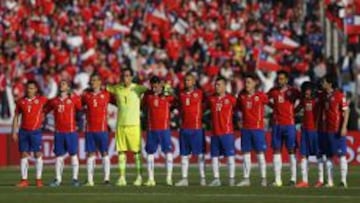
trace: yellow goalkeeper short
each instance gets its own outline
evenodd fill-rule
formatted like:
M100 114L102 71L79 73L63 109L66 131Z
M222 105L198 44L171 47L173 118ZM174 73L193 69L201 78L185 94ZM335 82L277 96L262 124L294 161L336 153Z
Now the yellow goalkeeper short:
M118 152L124 152L128 151L135 152L140 152L141 148L141 129L140 125L131 125L129 126L118 126L115 136L116 144L116 148Z

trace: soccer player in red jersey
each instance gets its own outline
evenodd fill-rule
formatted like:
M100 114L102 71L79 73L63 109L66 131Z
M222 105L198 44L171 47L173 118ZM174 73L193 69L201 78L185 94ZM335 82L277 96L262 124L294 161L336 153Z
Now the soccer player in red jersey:
M148 128L146 144L145 149L148 155L147 158L148 175L149 179L145 184L147 186L155 186L156 184L154 177L154 155L157 151L158 146L160 145L162 151L166 156L166 164L167 176L166 181L167 185L172 185L173 158L172 151L173 149L171 140L170 121L170 108L174 100L173 96L164 95L163 86L162 82L157 76L153 76L150 81L152 90L147 92L144 96L143 101L143 106L147 112Z
M273 109L272 124L272 146L274 153L273 157L273 161L275 176L275 180L272 185L278 187L282 186L281 172L282 168L282 162L281 151L283 143L285 143L287 149L290 157L290 165L291 177L289 185L294 186L296 183L296 158L295 154L296 142L295 114L295 105L301 95L299 90L288 85L289 77L287 71L279 71L277 74L277 86L271 89L268 94L269 100L269 106Z
M266 94L262 92L257 90L257 88L259 85L259 80L255 74L250 73L244 76L245 82L245 90L240 93L238 97L237 104L238 108L241 113L242 122L241 126L241 150L242 150L244 159L243 164L243 171L244 179L236 186L250 186L251 157L251 151L255 151L257 155L261 177L262 178L261 183L262 186L267 186L266 175L266 162L264 153L266 150L266 143L264 126L264 122L265 106L268 102L268 98Z
M39 95L39 90L36 81L28 81L26 85L26 97L22 98L17 102L16 107L15 114L12 127L12 137L14 141L18 141L19 149L21 153L21 160L20 164L21 174L21 181L16 185L19 187L29 187L28 176L28 169L29 165L28 160L33 152L35 157L36 175L36 187L43 187L42 178L43 163L41 150L42 140L42 136L41 127L43 122L44 114L44 108L48 100L44 97ZM20 115L21 116L21 120L19 124ZM19 132L17 134L18 128Z
M348 103L345 96L341 91L337 89L337 78L331 75L326 75L321 81L321 85L323 89L327 94L325 102L325 107L324 111L326 126L326 139L321 141L326 142L326 155L327 157L326 166L328 178L326 187L333 187L333 160L334 156L338 156L340 161L340 167L341 181L340 186L347 187L347 179L348 165L346 157L347 150L346 141L347 128L349 116L349 110Z
M221 186L220 176L219 169L219 156L223 156L227 157L228 162L229 174L229 185L234 187L235 183L235 140L233 126L233 117L234 109L236 105L236 98L226 92L226 79L222 77L218 77L215 84L216 93L208 98L208 104L210 108L212 121L212 131L211 142L210 146L211 150L212 163L214 180L208 186Z
M309 187L308 178L308 171L309 169L308 164L308 160L309 156L319 156L319 145L318 141L319 141L317 130L317 120L319 116L318 105L319 105L318 101L315 97L315 87L313 83L309 82L304 82L301 87L302 93L300 104L296 107L296 113L303 109L303 117L302 122L301 135L300 152L302 157L301 161L301 165L302 181L295 186L298 188L304 188Z
M104 172L104 183L109 185L110 173L110 160L108 154L109 135L107 129L107 108L110 101L110 94L105 90L101 90L102 82L100 76L95 73L90 77L90 88L83 95L83 103L85 107L86 117L86 128L85 139L86 137L85 145L86 151L88 154L87 162L87 166L88 178L86 186L94 186L93 176L96 164L96 152L97 150L101 153Z
M181 115L180 143L180 147L182 175L182 179L175 186L188 186L188 177L189 157L190 153L198 157L198 161L200 176L200 185L204 186L206 185L205 174L205 159L204 155L205 149L205 141L204 130L202 129L203 97L203 93L200 89L196 88L196 77L190 73L185 76L184 87L185 85L185 90L181 91L179 97L179 107Z
M61 81L59 87L59 95L55 98L50 101L47 110L48 112L53 111L55 122L54 150L56 157L55 170L56 176L54 181L49 185L52 187L57 187L61 185L62 179L62 170L63 172L65 154L68 153L71 157L71 161L73 176L72 184L76 187L81 186L78 180L79 162L77 154L78 150L78 135L76 132L76 126L75 115L76 111L81 110L82 106L80 97L73 94L71 94L71 90L70 85L67 81Z

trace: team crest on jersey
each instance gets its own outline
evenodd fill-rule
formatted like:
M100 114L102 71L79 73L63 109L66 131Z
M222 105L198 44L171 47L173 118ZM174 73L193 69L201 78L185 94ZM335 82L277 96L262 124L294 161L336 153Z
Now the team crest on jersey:
M193 95L196 99L198 97L198 93L194 93Z
M334 101L336 99L333 97L331 97L331 101Z
M103 100L104 96L103 93L102 95L101 93L100 98L102 98Z
M259 101L259 97L257 96L256 95L254 99L256 100L254 101Z
M229 104L230 103L228 99L225 99L224 102L225 104Z
M39 102L39 100L37 99L33 101L35 102L33 103L38 104Z
M66 103L69 104L71 104L71 100L69 99L67 99Z

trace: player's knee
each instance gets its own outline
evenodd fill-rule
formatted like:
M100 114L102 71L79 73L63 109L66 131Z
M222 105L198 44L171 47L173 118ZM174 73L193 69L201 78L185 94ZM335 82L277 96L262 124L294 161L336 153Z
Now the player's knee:
M102 157L104 157L108 156L108 152L103 152L101 153Z
M37 152L34 154L35 158L39 158L42 157L42 153L41 152Z
M281 152L281 150L279 149L274 149L273 152L273 154L280 154Z
M87 158L95 156L95 153L93 152L89 152L87 156L89 157Z
M288 152L290 154L295 154L295 149L289 149Z
M22 152L21 155L22 158L26 158L30 157L30 154L27 152Z

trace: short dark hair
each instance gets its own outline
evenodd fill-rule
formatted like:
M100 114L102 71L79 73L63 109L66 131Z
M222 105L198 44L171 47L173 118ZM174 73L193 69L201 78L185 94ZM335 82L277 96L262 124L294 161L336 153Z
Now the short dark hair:
M26 84L26 88L27 87L30 85L34 85L37 89L37 94L39 95L43 95L42 89L40 87L39 83L35 80L28 80Z
M253 72L249 72L251 73L247 73L244 75L244 79L250 78L251 79L257 81L259 81L259 79L257 75Z
M157 84L161 82L161 79L157 76L152 76L150 80L150 83L153 84Z
M279 70L277 73L277 76L282 75L283 75L287 78L289 78L289 73L287 71L283 70Z
M32 85L36 86L37 89L39 89L39 86L37 81L33 80L28 80L26 84L26 86Z
M128 68L123 68L121 72L122 74L126 72L127 71L129 71L131 76L134 76L134 72L131 68L127 67Z
M102 78L98 72L94 72L90 75L90 79L94 77L99 77L101 81L102 79Z
M225 84L227 81L228 80L224 77L220 75L220 77L219 75L216 79L216 82L221 81L223 81Z
M325 81L331 84L332 86L332 88L337 88L338 86L337 80L337 76L334 74L326 74L321 80L321 82Z
M305 82L301 85L301 91L303 95L307 90L311 90L313 94L315 91L315 84L309 81Z

